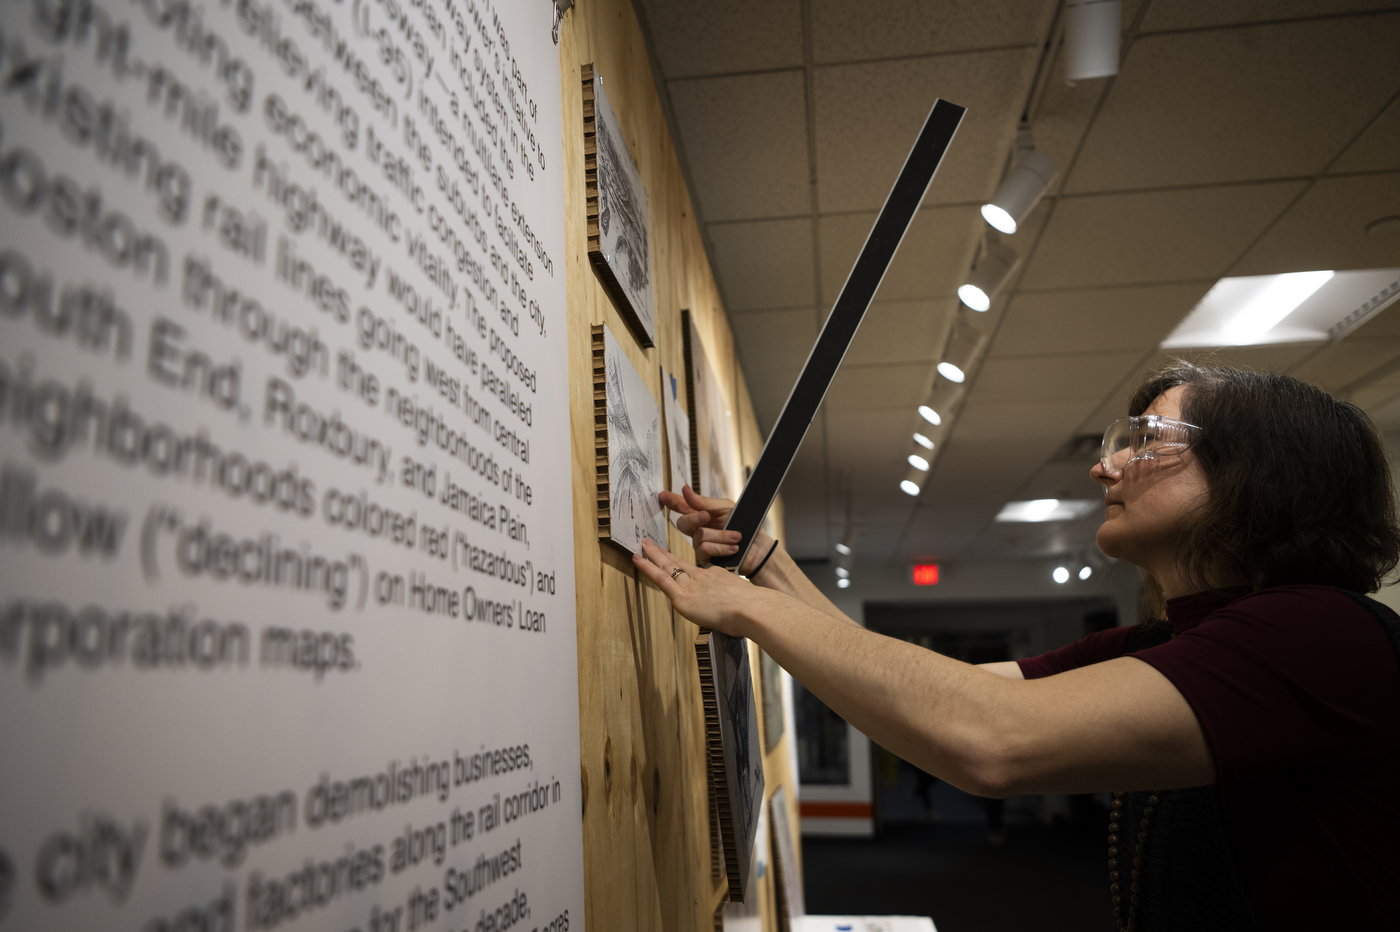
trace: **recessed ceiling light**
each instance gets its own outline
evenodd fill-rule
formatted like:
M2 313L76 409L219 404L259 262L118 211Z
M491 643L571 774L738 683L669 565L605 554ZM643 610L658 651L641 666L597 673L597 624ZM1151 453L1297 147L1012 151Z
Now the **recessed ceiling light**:
M912 466L921 471L927 471L929 467L929 462L923 457L916 454L910 454L908 457L908 463Z
M900 489L910 496L917 496L920 491L920 486L911 480L906 479L901 481L900 485Z
M1085 565L1078 571L1078 578L1081 580L1088 580L1092 575L1093 571L1091 566Z
M1074 520L1083 515L1099 502L1092 500L1051 499L1012 501L1006 503L996 517L997 522L1040 522Z
M1063 566L1058 566L1052 572L1052 579L1058 584L1064 584L1069 580L1070 576L1069 570Z
M928 405L920 405L917 412L927 421L935 426L941 425L942 420L940 414Z
M846 568L839 566L835 568L835 572L838 577L845 578L849 577L850 573Z
M913 438L916 443L928 450L932 450L935 446L934 442L927 437L920 433L914 432Z
M1332 270L1290 273L1277 275L1240 307L1223 329L1231 343L1238 345L1252 344L1282 321L1335 276Z
M1321 271L1260 276L1221 278L1161 344L1164 349L1320 341L1338 338L1375 315L1400 297L1400 268L1339 271Z
M836 583L838 588L844 589L850 586L850 578L839 578Z

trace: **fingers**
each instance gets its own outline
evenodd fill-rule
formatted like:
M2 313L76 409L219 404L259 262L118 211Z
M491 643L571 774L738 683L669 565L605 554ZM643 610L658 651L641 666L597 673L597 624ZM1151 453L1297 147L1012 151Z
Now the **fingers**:
M710 512L700 511L683 514L676 524L677 528L684 534L693 537L696 530L710 524Z
M662 505L682 515L690 514L693 510L682 495L669 491L661 491L658 496Z
M728 512L732 510L735 502L727 499L705 497L695 492L688 484L683 487L683 493L688 504L696 511L706 511L723 516L727 516Z
M702 527L696 530L691 536L693 545L697 553L702 552L711 556L727 555L735 552L743 537L739 532L706 527Z
M676 581L669 576L674 566L675 562L668 552L656 545L647 538L642 541L643 554L633 554L633 562L667 597L673 600L680 594Z

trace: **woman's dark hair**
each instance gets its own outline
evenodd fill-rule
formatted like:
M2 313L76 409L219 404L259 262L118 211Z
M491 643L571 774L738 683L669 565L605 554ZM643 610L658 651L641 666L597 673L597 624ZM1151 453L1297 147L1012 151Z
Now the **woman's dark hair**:
M1183 419L1204 429L1193 449L1204 470L1211 491L1184 540L1181 554L1188 580L1199 589L1243 579L1256 588L1311 582L1364 593L1377 590L1400 560L1400 537L1390 471L1378 431L1364 412L1292 377L1177 362L1149 377L1134 393L1128 413L1139 416L1157 397L1175 386L1186 386L1181 406Z

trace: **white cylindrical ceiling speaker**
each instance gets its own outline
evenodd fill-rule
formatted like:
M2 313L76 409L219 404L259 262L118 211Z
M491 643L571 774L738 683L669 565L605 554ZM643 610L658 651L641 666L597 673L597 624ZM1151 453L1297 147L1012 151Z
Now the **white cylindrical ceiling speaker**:
M1065 40L1066 76L1070 82L1114 75L1119 71L1119 47L1121 28L1121 0L1066 0Z
M974 311L983 312L988 310L995 295L1009 278L1019 259L1017 253L1003 243L989 241L969 275L967 283L957 290L961 301Z
M1002 233L1009 235L1014 234L1024 219L1044 194L1058 172L1052 160L1042 152L1033 150L1026 153L998 188L992 200L980 208L984 219L993 227Z

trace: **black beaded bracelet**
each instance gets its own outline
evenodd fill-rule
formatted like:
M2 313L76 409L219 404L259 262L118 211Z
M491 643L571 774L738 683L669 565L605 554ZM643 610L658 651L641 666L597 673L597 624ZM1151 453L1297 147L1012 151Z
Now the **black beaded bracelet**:
M771 557L779 542L776 538L765 556L760 562L746 577L751 580L755 578Z

